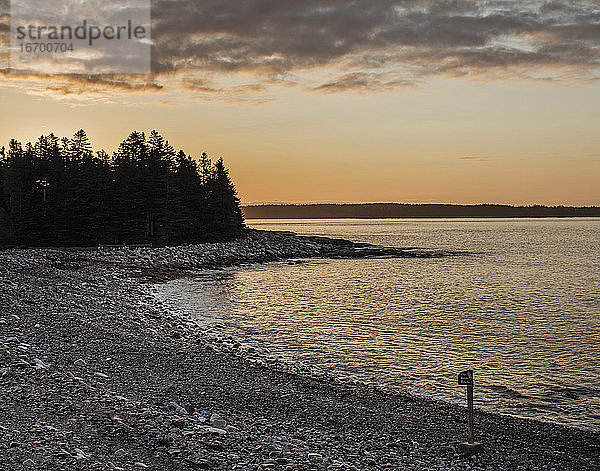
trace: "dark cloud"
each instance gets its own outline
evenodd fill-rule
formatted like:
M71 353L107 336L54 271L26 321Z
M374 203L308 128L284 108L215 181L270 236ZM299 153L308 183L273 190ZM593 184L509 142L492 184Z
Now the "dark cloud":
M9 42L9 37L4 34L10 32L9 1L7 0L0 0L0 47L4 46Z
M568 76L571 81L597 79L600 68L600 4L596 1L534 0L265 0L153 0L153 30L152 68L156 82L182 85L185 89L204 94L231 98L255 94L263 95L272 84L297 84L309 90L326 93L354 90L376 91L422 84L430 77L449 76L559 80ZM256 89L240 88L249 80L258 84Z
M586 79L597 74L600 63L600 6L594 1L495 1L449 0L445 1L331 0L280 1L276 0L217 0L194 3L189 1L156 0L153 9L154 69L157 73L200 70L220 73L246 72L263 78L292 76L301 72L335 68L340 76L310 86L312 90L327 92L359 89L376 90L419 83L424 77L439 75L487 75L559 79L559 71L568 66L571 77Z
M386 74L369 73L356 72L343 75L333 80L311 88L314 91L330 93L354 90L367 91L378 91L389 90L394 88L415 86L419 83L415 80L397 79L390 79Z

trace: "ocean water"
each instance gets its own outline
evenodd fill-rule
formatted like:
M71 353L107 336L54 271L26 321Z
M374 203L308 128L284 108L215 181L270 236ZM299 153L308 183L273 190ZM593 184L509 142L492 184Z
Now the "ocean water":
M291 361L307 362L334 374L381 383L393 388L451 401L464 402L465 389L457 384L457 373L469 368L475 371L475 404L499 412L600 430L600 219L570 219L410 220L247 220L250 227L268 230L290 230L300 234L330 236L389 246L466 251L465 255L426 259L310 260L299 264L275 263L247 268L199 273L194 279L176 280L163 285L161 295L171 308L187 311L201 323L218 324L237 339L266 349Z

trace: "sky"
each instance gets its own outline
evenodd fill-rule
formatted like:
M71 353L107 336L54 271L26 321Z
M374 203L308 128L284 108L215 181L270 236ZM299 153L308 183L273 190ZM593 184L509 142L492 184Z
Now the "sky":
M151 75L99 72L76 74L11 69L8 1L0 0L0 143L6 144L13 137L26 142L46 133L69 136L84 127L95 147L112 151L131 130L157 130L174 145L197 157L205 150L212 157L224 157L244 203L283 202L408 202L600 205L600 4L594 1L415 0L411 1L365 0L344 1L218 0L161 0L152 2Z

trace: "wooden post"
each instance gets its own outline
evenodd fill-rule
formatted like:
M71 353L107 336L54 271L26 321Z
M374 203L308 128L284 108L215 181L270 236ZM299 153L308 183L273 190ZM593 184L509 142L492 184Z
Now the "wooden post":
M471 444L475 443L474 438L473 415L473 385L467 385L467 409L468 431L468 443Z
M470 369L459 374L458 379L458 384L460 385L467 386L467 412L468 434L468 441L459 444L459 451L465 455L469 456L482 451L483 447L481 443L475 442L474 435L474 397L473 390L474 386L473 371Z

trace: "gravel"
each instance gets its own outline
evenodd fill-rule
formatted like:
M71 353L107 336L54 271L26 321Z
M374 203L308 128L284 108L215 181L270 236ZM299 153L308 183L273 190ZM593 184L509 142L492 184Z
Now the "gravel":
M411 250L386 249L321 238L304 238L285 233L252 232L244 239L227 243L165 248L105 248L98 250L15 249L0 251L0 470L87 470L270 470L600 470L600 433L475 410L477 437L485 446L485 452L471 457L460 456L456 447L465 434L465 410L459 406L391 392L360 382L351 383L315 374L245 350L227 339L214 339L190 320L168 312L153 296L153 283L158 279L181 276L194 269L307 257L434 256L443 255Z

